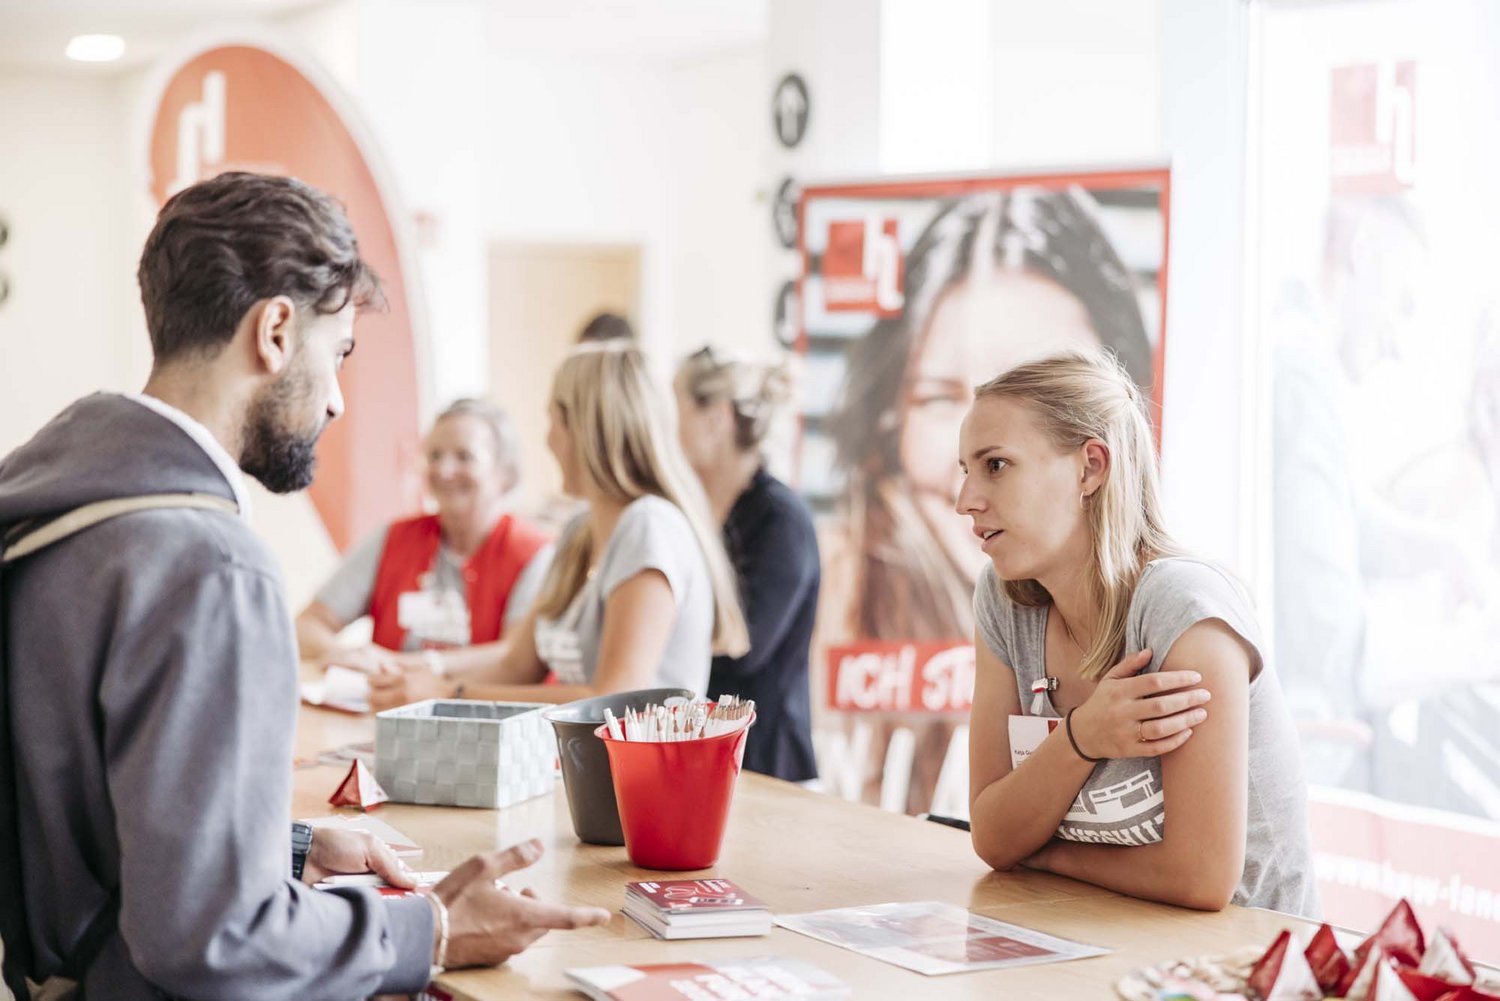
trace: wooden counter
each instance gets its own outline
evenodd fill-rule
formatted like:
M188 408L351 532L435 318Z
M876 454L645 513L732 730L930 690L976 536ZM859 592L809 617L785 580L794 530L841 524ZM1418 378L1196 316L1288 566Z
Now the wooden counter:
M548 851L538 864L507 879L517 888L530 886L543 898L598 905L617 912L609 925L575 932L553 932L502 968L448 973L437 984L460 999L582 998L566 986L565 968L614 963L686 962L761 955L798 956L832 972L851 986L854 998L1097 999L1113 997L1115 980L1132 968L1180 957L1229 952L1248 944L1269 944L1279 930L1302 922L1275 913L1234 908L1210 915L1142 901L1046 873L993 873L974 855L966 832L856 804L747 772L740 778L720 863L702 874L734 879L780 914L898 901L942 900L1015 924L1115 950L1109 956L1030 968L927 977L778 928L765 938L660 942L619 912L626 882L663 876L630 865L624 849L583 845L573 833L561 780L554 793L501 811L385 805L375 814L426 848L415 869L448 869L470 854L538 836ZM311 759L324 750L373 738L372 720L303 707L298 734L298 755ZM298 767L293 814L300 817L333 813L327 802L348 764Z

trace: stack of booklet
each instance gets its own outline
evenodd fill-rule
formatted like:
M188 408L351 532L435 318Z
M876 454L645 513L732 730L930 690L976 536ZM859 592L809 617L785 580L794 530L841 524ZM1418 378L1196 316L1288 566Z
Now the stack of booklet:
M764 902L744 892L735 882L725 879L709 879L635 882L627 884L623 912L661 939L679 939L757 936L769 934L773 926L772 916Z

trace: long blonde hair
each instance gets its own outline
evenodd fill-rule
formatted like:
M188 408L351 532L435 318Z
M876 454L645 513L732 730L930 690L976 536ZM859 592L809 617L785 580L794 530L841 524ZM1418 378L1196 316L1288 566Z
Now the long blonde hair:
M1021 365L976 388L976 400L1005 397L1025 404L1049 439L1060 449L1071 452L1091 440L1103 441L1111 459L1103 484L1084 501L1092 539L1091 596L1101 613L1093 640L1078 669L1083 677L1098 680L1123 656L1129 606L1143 568L1150 560L1181 553L1164 526L1151 426L1144 400L1136 385L1114 356L1100 352L1072 352ZM1036 579L1003 581L1006 596L1019 605L1044 608L1052 598Z
M570 436L583 474L604 496L623 505L650 494L672 502L685 516L707 564L715 609L713 643L715 652L739 657L749 650L748 632L740 606L736 581L702 488L682 452L669 413L661 404L667 397L652 384L643 353L624 341L605 341L578 346L566 359L555 376L551 400ZM573 532L561 541L536 609L541 616L556 617L563 613L585 583L593 554L592 534L585 530Z

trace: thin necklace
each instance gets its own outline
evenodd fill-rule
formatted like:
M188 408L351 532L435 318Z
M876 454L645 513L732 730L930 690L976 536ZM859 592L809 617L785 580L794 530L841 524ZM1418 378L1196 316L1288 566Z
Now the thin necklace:
M1059 613L1059 617L1066 635L1069 640L1081 654L1086 652L1084 646L1081 644L1072 631L1065 617Z
M1045 652L1044 650L1042 677L1032 685L1033 696L1032 715L1042 715L1044 703L1050 700L1051 693L1057 691L1059 686L1059 678L1051 673L1047 668ZM1085 651L1074 635L1065 618L1053 603L1049 611L1056 612L1066 636L1081 654Z

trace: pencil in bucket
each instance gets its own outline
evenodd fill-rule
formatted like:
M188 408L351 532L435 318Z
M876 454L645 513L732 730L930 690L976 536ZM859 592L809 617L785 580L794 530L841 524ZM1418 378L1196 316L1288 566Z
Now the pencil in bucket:
M626 848L631 861L642 868L673 871L703 869L717 862L725 832L736 779L741 769L747 733L755 718L753 703L727 697L716 705L696 703L670 710L655 707L619 721L608 715L606 724L596 730L608 753Z

